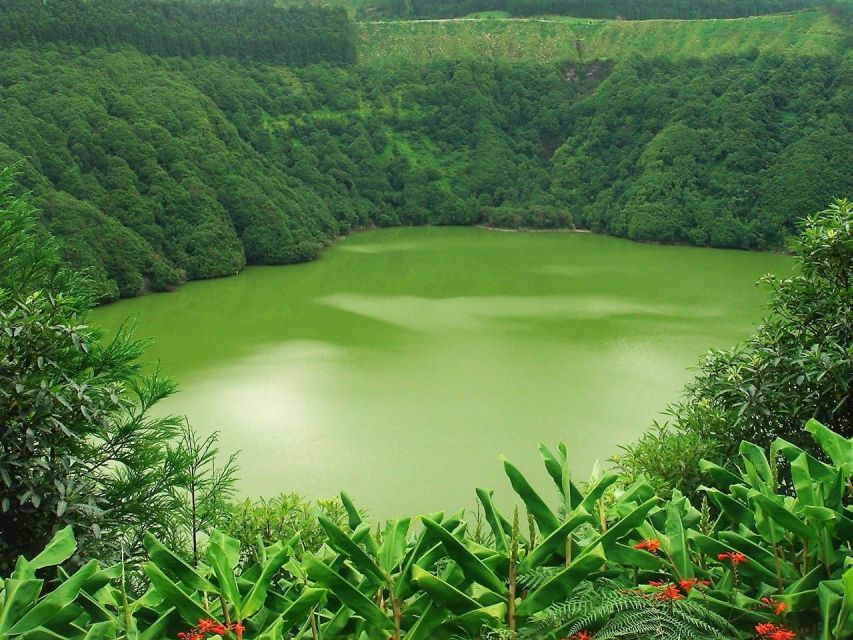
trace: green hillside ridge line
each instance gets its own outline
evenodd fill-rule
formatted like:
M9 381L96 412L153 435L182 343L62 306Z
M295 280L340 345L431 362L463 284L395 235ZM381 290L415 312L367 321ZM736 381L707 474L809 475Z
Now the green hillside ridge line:
M622 59L641 53L651 56L700 58L723 54L738 54L754 50L795 55L822 55L837 50L843 40L843 30L826 12L814 11L744 18L697 20L679 20L663 19L635 21L565 18L509 18L487 19L468 18L433 20L360 22L356 24L360 62L366 63L390 61L403 59L420 62L442 58L480 58L545 62L564 60Z

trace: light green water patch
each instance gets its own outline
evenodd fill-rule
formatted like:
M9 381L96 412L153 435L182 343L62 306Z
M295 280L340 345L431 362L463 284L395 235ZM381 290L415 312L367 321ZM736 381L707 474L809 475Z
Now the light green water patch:
M646 245L587 234L553 233L499 233L473 228L400 228L359 233L344 240L313 263L283 267L251 268L234 278L191 283L178 292L125 301L97 310L95 320L112 331L128 316L136 318L138 335L155 340L147 356L180 382L182 391L161 409L187 415L199 431L221 430L223 451L241 450L241 491L248 495L272 495L286 490L321 498L346 489L378 518L474 505L474 486L496 488L507 506L511 496L497 459L502 453L536 476L543 493L550 495L537 458L537 443L566 440L578 478L640 433L678 394L700 355L710 347L728 347L747 335L763 313L767 293L753 284L766 271L785 276L793 261L780 255Z

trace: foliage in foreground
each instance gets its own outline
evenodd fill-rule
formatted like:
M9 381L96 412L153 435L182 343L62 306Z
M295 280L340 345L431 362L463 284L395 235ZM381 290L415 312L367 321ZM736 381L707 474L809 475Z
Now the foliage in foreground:
M816 448L799 426L810 418L817 418L845 437L853 436L853 212L853 203L843 200L806 219L795 242L798 262L795 276L780 280L767 276L763 281L770 289L769 316L751 337L734 350L713 350L701 360L698 376L687 386L685 399L670 408L672 422L649 432L634 445L628 447L618 461L627 473L649 473L655 485L666 490L677 488L691 494L700 483L697 461L705 456L722 463L736 454L736 443L743 438L767 448L777 436L785 438L817 455Z
M151 407L174 391L175 385L157 372L146 376L140 374L138 360L144 345L122 330L112 340L103 340L99 331L87 325L87 313L94 303L93 286L85 274L73 273L62 266L55 243L38 229L30 202L11 193L12 172L0 172L0 570L5 572L17 554L33 555L65 524L74 524L85 554L106 559L137 556L141 551L142 531L151 531L177 547L188 530L194 540L199 530L196 516L203 515L205 526L219 523L210 507L228 497L233 474L233 463L211 471L215 440L198 441L180 418L152 418Z
M825 463L782 439L775 441L769 457L756 444L741 443L738 474L704 462L706 503L700 513L679 493L662 501L643 480L613 493L616 473L605 473L581 487L570 479L564 444L555 453L540 445L544 467L557 488L558 505L548 505L513 464L503 462L511 485L530 517L522 532L517 508L511 521L495 507L492 491L476 490L492 535L477 542L469 534L463 513L421 516L417 527L410 518L389 521L375 532L343 493L347 524L318 517L328 540L316 553L297 553L298 536L259 546L249 567L241 563L240 542L213 530L202 559L195 567L148 534L144 541L150 560L142 566L151 586L139 599L128 601L121 564L102 569L94 560L69 576L60 571L57 587L44 596L35 570L63 562L75 549L70 527L60 532L43 553L29 561L20 559L12 576L3 583L0 637L42 639L138 638L148 640L170 636L195 640L211 637L276 639L283 638L513 638L724 639L735 638L843 640L853 633L853 483L853 442L811 420L805 427L830 463ZM788 461L791 475L782 478L778 459ZM779 484L794 488L789 496Z

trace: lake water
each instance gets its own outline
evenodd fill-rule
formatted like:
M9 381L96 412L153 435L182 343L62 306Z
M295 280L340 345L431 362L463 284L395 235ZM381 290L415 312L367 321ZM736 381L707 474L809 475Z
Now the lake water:
M746 336L764 313L767 294L753 283L764 273L788 274L794 262L780 255L637 244L591 234L498 232L472 228L399 228L358 233L345 239L312 264L248 269L234 278L188 284L178 292L119 302L97 310L95 320L111 331L130 315L137 320L137 335L155 340L146 357L180 382L181 392L161 406L160 411L185 414L200 432L220 431L223 451L240 450L241 492L251 496L293 491L311 497L328 497L344 488L376 518L474 506L474 487L495 488L502 504L508 505L512 494L497 458L503 454L518 464L550 498L551 492L538 458L537 442L567 441L576 478L585 478L597 459L603 463L656 419L689 379L699 356L710 347L729 347Z

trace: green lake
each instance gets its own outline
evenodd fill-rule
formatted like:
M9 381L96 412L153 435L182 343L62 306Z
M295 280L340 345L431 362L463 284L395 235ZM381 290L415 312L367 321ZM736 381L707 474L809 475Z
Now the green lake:
M596 235L576 233L511 233L472 228L398 228L358 233L343 240L314 263L280 267L249 268L236 277L189 284L177 292L124 301L96 310L95 320L111 331L129 316L135 318L138 336L154 339L146 359L179 381L181 392L161 406L160 411L185 414L201 433L220 430L222 451L238 450L242 494L271 496L283 491L324 498L345 489L376 518L473 507L476 486L495 488L501 504L509 504L511 490L497 458L503 454L534 476L537 486L551 496L538 456L537 443L567 441L577 478L585 478L597 460L603 463L657 418L690 377L700 355L711 347L729 347L746 336L763 315L768 293L754 283L764 273L788 274L794 261L781 255L638 244Z

